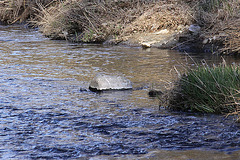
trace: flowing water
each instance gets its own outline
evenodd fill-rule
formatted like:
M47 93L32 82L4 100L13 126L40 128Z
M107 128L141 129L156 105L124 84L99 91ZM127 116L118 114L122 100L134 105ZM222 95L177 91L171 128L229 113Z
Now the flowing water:
M190 60L186 54L173 51L153 49L146 50L136 47L75 44L62 41L55 41L45 38L38 31L26 29L22 26L0 26L0 138L0 159L7 159L139 159L202 159L204 154L209 156L204 159L240 159L240 125L234 122L234 117L227 117L220 115L202 115L170 112L162 108L159 111L158 100L147 95L150 88L164 89L167 83L173 81L174 67L181 68L181 63L194 67L194 62ZM97 73L111 73L123 75L133 82L133 87L138 89L124 91L95 93L87 90L90 81ZM208 63L218 63L222 58L201 54L191 55L196 62L206 59ZM230 63L240 61L229 58L225 59Z

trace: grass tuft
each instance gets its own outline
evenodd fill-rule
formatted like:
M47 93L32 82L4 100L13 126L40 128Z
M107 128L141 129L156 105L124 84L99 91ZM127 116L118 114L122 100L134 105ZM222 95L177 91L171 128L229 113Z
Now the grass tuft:
M227 65L224 63L217 66L211 67L207 65L198 66L197 69L189 69L187 73L183 74L171 91L168 102L169 108L173 110L189 111L193 112L214 113L220 114L227 113L234 113L239 114L240 112L239 103L240 105L240 67L236 65Z

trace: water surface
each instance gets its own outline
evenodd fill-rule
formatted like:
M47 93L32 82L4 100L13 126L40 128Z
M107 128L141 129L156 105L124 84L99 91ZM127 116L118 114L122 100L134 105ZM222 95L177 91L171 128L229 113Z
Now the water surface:
M26 29L22 26L0 26L0 129L0 159L48 159L109 158L118 158L129 159L153 157L157 158L177 155L177 153L184 155L191 153L200 157L206 149L211 157L221 157L227 154L227 159L238 159L240 149L240 136L239 125L233 121L234 117L227 117L220 115L201 115L169 112L164 109L159 109L157 99L148 97L148 90L152 88L163 89L174 80L175 71L174 66L181 71L181 64L186 64L193 67L204 58L209 64L221 62L221 57L198 54L191 54L194 62L185 54L173 51L153 49L145 50L135 47L76 44L60 41L55 41L45 38L38 31ZM123 75L132 81L134 88L143 88L130 91L94 93L89 91L83 91L79 89L87 89L91 79L98 73L109 73ZM229 63L234 62L238 64L240 60L229 58L225 59ZM189 159L195 157L190 155Z

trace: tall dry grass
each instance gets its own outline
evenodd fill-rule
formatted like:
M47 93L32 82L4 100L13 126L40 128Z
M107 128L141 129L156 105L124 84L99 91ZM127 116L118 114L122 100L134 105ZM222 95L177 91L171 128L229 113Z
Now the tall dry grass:
M60 1L58 0L18 0L3 0L1 1L0 2L0 21L8 24L12 24L18 22L22 23L23 22L32 17L36 14L36 12L35 8L40 4L44 6L47 6L51 4Z
M89 42L97 42L106 40L109 36L113 36L116 41L121 41L121 37L137 32L152 32L166 28L171 27L172 29L177 28L179 24L185 25L190 24L191 16L185 13L187 6L178 5L177 1L174 0L170 1L142 1L138 0L126 1L105 1L91 0L93 1L77 0L74 1L68 0L50 8L42 8L40 20L37 24L45 35L54 38L71 39L73 36L76 41Z
M225 40L224 43L225 46L222 51L225 53L230 54L228 53L233 53L240 54L240 15L239 13L239 18L235 20L228 24L232 27L229 27L226 31L226 32L228 35Z
M239 39L240 33L240 1L238 0L201 0L196 3L194 7L193 7L195 11L194 16L195 14L196 23L197 23L203 27L201 37L207 38L211 39L211 43L214 45L220 45L220 52L228 54L231 53L240 53L240 43Z
M128 32L155 32L164 29L172 30L176 30L180 25L184 26L189 25L193 22L193 13L190 7L190 6L185 3L180 2L176 1L161 1L150 6L146 9L142 15L138 17L131 23L127 26L126 25L125 31Z
M179 26L186 26L195 23L201 26L201 32L199 40L207 38L212 45L220 46L220 52L230 53L234 52L238 54L240 50L239 37L239 27L240 7L238 0L195 0L191 1L187 0L182 1L178 0L163 1L161 0L154 1L154 0L147 1L135 0L130 1L118 0L114 1L102 0L103 1L95 0L88 1L86 0L68 0L60 2L58 5L46 8L41 6L41 11L40 21L38 20L37 24L44 34L54 39L65 39L83 42L101 42L106 40L110 37L115 40L116 43L123 40L122 38L139 32L154 32L166 28L174 31Z

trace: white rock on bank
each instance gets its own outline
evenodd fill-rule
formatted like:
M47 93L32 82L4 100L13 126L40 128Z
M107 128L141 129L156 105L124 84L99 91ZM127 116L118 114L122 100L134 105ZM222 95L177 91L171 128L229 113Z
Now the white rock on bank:
M149 48L153 45L152 44L159 42L157 41L153 40L155 41L142 42L141 44L143 48Z
M152 33L157 35L162 34L168 34L170 32L166 29L162 29L164 30L161 30L157 32L154 33Z
M200 32L201 28L201 27L195 24L193 24L189 26L189 31L193 33L194 34L198 34Z

